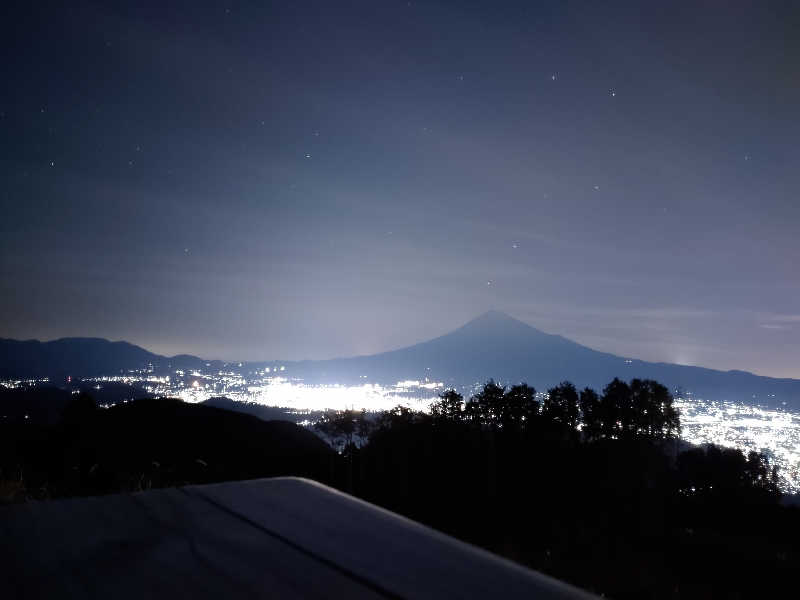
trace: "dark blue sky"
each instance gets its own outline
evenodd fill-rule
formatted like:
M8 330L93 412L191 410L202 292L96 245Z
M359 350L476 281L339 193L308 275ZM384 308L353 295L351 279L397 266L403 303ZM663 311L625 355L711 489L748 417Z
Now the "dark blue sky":
M0 15L3 53L0 93L0 336L21 338L93 335L135 342L155 351L234 359L317 358L387 350L444 333L489 308L501 309L542 329L620 355L800 377L800 160L800 8L788 2L583 3L373 2L192 3L166 8L157 3L6 6Z

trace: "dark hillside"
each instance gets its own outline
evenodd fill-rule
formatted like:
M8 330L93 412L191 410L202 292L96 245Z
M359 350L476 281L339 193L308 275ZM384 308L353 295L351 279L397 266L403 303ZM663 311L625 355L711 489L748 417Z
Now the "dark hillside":
M285 475L305 476L329 482L336 454L314 434L290 422L261 420L256 417L207 406L187 404L177 400L139 400L104 409L97 409L89 396L80 396L70 402L60 423L55 426L20 423L0 424L0 451L3 481L22 481L18 494L37 498L99 494L166 486Z

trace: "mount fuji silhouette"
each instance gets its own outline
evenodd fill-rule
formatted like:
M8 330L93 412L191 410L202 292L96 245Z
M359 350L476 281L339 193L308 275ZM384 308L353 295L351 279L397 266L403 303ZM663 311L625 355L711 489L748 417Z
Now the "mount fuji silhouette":
M527 382L542 391L566 379L579 387L590 386L599 390L615 377L628 380L634 377L656 379L672 389L690 393L695 397L716 400L730 400L800 409L800 380L769 378L742 371L723 371L697 367L628 359L589 348L558 335L547 334L500 311L489 311L448 334L404 348L372 355L324 360L251 362L243 364L204 360L191 355L161 356L125 342L111 342L97 338L68 338L47 342L0 339L0 377L13 378L110 375L134 369L150 368L157 372L168 372L173 369L238 368L244 371L284 365L290 375L312 383L394 383L404 380L436 381L459 388L466 388L492 378L503 383Z
M567 379L580 387L589 386L599 390L615 377L628 380L635 377L654 379L664 383L673 391L690 392L694 397L718 400L733 400L775 406L791 405L800 408L800 380L769 378L742 371L723 371L693 366L649 362L621 357L589 348L561 336L545 333L502 312L489 311L448 334L409 347L373 355L318 361L305 361L293 364L293 370L302 372L306 378L322 381L366 381L394 382L405 379L438 381L458 387L481 383L490 378L506 383L526 382L543 391Z

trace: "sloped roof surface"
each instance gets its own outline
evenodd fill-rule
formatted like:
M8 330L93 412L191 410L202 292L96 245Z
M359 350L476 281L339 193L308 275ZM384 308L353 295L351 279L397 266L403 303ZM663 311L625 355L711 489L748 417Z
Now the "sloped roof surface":
M278 478L148 491L143 493L26 504L0 509L0 571L5 571L6 597L161 598L334 598L590 598L572 587L468 545L402 517L309 480L294 478Z

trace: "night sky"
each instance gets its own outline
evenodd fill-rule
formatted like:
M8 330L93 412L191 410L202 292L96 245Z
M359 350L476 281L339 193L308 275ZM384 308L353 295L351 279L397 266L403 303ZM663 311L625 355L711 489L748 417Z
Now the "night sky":
M778 2L639 2L635 3L371 2L192 3L166 8L160 3L6 6L0 10L2 55L0 97L0 337L48 339L78 335L125 339L160 353L186 352L222 359L323 358L388 350L445 333L488 309L501 309L541 329L625 356L800 378L800 7Z

